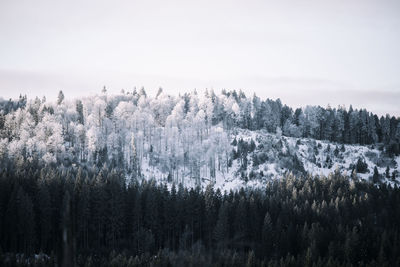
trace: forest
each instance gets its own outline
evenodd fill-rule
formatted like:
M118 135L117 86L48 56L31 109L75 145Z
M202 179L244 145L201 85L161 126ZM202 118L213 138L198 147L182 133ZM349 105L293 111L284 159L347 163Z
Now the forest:
M242 91L223 91L218 96L211 90L200 94L195 91L177 96L166 95L161 88L155 97L148 96L144 88L109 96L104 86L101 94L68 101L61 90L55 102L47 101L45 97L28 100L25 95L16 100L0 101L0 266L394 266L400 265L400 193L398 180L400 132L400 119L388 115L379 117L365 110L311 106L293 109L276 100L262 100L255 95L247 98ZM310 170L332 170L337 169L325 175ZM246 186L257 181L257 187Z
M400 0L249 0L188 0L0 0L0 267L359 267L400 267Z
M203 178L215 182L217 177L250 176L250 168L243 174L237 174L237 168L233 169L232 164L240 152L232 150L232 140L242 131L247 131L251 134L260 131L273 135L324 141L332 143L332 153L335 146L347 145L370 146L372 150L378 148L385 157L393 158L400 155L400 119L389 115L379 117L363 108L359 110L340 106L336 108L315 106L293 109L277 100L262 100L255 95L248 97L242 92L222 90L218 95L212 90L199 93L195 91L178 96L168 95L160 88L156 96L148 96L144 88L109 96L105 87L100 94L68 100L60 90L56 101L47 101L45 97L28 100L24 95L18 99L0 102L0 158L11 158L30 161L38 159L40 164L48 165L56 164L68 167L75 165L96 166L100 168L105 164L123 171L129 179L135 180L144 176L186 184L200 185ZM282 157L279 147L286 151L282 145L275 143L282 142L278 140L269 145L265 143L257 144L269 148L270 155L260 155L256 160L257 164L268 163L281 165ZM289 163L282 167L290 170L290 166L298 165L299 151L288 151ZM383 163L381 173L389 165L391 172L396 171L396 163ZM324 160L330 167L333 155L324 154ZM309 160L319 166L326 163L313 160L316 155L311 155ZM242 167L249 159L243 156L239 163ZM274 155L271 154L272 148L276 149ZM351 172L351 168L346 165L346 170ZM360 155L362 161L367 156ZM376 159L373 164L379 164ZM318 144L311 144L314 148Z
M10 162L0 175L0 261L3 266L122 266L396 266L400 264L400 205L400 191L398 187L376 186L370 183L334 173L326 177L296 177L290 174L284 179L270 180L263 189L223 192L210 186L204 190L173 185L169 186L151 181L135 182L127 185L119 170L104 168L99 170L82 168L75 171L66 168L40 167L35 162Z

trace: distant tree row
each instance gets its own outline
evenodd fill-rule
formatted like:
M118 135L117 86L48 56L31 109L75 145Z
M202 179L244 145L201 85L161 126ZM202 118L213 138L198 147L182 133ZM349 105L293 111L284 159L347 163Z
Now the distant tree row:
M236 125L243 128L252 130L261 129L266 129L270 132L275 132L279 127L285 135L297 137L308 137L320 140L327 140L341 143L352 144L367 144L382 143L389 144L393 143L398 144L400 140L400 119L389 115L379 117L375 114L373 114L364 109L358 110L351 107L348 110L341 106L338 109L329 107L325 108L318 106L307 106L304 108L298 108L294 110L286 105L283 105L279 99L275 100L268 99L264 101L255 95L250 98L246 97L243 92L237 93L234 91L230 92L222 91L222 95L229 98L233 97L239 106L239 110ZM225 115L223 111L223 107L218 108L218 105L224 105L220 98L215 97L216 113L214 122L216 123L224 119ZM396 153L399 153L398 147L395 147Z
M30 255L42 253L48 256L40 258L41 266L57 264L64 266L183 266L283 266L398 266L400 262L400 190L382 185L378 188L368 183L356 181L336 173L326 178L300 177L288 176L284 179L271 181L258 190L242 190L235 192L221 192L209 186L205 191L174 186L158 185L153 182L133 182L126 185L125 178L117 169L102 168L99 172L95 169L42 166L36 161L26 162L10 161L0 174L0 266L13 266L19 260L20 266L26 265Z
M27 98L26 94L25 96L20 95L18 101L10 99L7 101L1 98L0 99L0 109L3 116L20 108L24 108L26 106L27 102Z

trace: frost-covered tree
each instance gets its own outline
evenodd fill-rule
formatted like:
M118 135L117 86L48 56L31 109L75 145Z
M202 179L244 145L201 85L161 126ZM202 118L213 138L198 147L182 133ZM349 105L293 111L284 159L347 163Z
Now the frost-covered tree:
M64 93L60 90L58 94L57 100L57 104L60 105L63 101L65 97L64 98Z
M274 162L278 156L273 153L274 149L282 149L284 155L293 153L292 144L286 144L281 140L280 129L285 136L324 139L341 143L350 143L373 144L379 142L385 143L384 151L393 156L398 154L400 138L399 119L388 116L379 118L363 109L359 110L351 108L347 111L343 106L337 109L308 106L294 111L279 100L261 99L255 95L248 98L240 91L223 91L220 95L211 90L201 94L195 90L179 96L171 96L159 89L157 96L148 96L143 87L140 92L124 93L113 95L103 94L71 100L65 99L62 92L56 102L46 101L36 98L29 100L21 96L20 100L0 102L0 156L25 161L32 161L36 159L42 164L62 163L66 167L82 163L101 168L105 166L118 167L130 175L135 172L135 177L142 175L160 175L180 183L184 178L199 182L203 180L215 181L232 171L231 166L237 168L254 166L249 159L255 159L254 167L267 160ZM253 156L241 143L239 151L232 141L243 130L275 132L276 143L271 145L272 141L257 143L261 152ZM132 136L134 136L135 150L131 145ZM239 161L239 166L235 165L235 160Z

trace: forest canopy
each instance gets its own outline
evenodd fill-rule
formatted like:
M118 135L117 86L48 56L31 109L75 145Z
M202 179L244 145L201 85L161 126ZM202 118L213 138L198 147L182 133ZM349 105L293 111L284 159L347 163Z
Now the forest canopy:
M388 115L379 117L366 110L340 107L336 108L315 106L293 109L277 100L263 100L255 95L248 97L241 91L223 91L218 95L211 90L200 95L195 91L177 96L167 95L160 89L155 97L148 96L144 89L108 96L105 87L100 95L70 100L60 90L57 101L51 102L37 98L29 100L22 96L18 101L6 101L0 104L0 158L22 158L26 160L38 159L43 164L57 163L65 166L84 164L102 166L105 162L110 166L116 166L135 177L140 175L140 168L146 158L148 164L158 165L161 172L169 173L178 182L179 172L190 169L190 177L199 177L203 173L214 173L216 168L224 170L228 169L232 159L231 150L231 134L237 129L254 130L262 130L279 135L325 140L339 144L381 144L384 148L384 153L391 157L400 155L400 119Z
M383 185L379 188L370 183L357 181L336 173L326 177L302 177L288 176L284 179L272 180L259 190L242 189L235 192L221 192L210 187L205 190L164 185L153 182L134 183L127 185L118 170L103 169L99 170L79 168L78 172L49 167L39 168L30 162L0 173L0 262L8 267L19 258L28 259L31 254L36 253L36 263L51 266L55 263L84 266L181 266L185 265L202 266L213 265L220 266L274 266L281 264L288 266L327 266L350 265L373 266L396 265L400 263L399 238L400 212L399 208L400 188Z
M144 89L109 96L105 87L100 95L71 100L60 91L56 102L37 98L30 100L23 96L17 101L0 101L0 264L6 266L216 266L370 266L400 265L400 205L400 193L397 182L400 148L400 119L388 115L380 117L365 110L311 106L294 110L277 100L262 100L256 96L246 97L242 91L223 91L218 96L211 90L200 96L196 91L177 96L166 95L161 88L155 97L148 96ZM215 184L218 177L226 182L246 181L232 190L221 191ZM332 170L338 162L348 167L325 175L313 175L307 170ZM371 178L371 182L358 178L357 173ZM258 187L246 186L258 180Z

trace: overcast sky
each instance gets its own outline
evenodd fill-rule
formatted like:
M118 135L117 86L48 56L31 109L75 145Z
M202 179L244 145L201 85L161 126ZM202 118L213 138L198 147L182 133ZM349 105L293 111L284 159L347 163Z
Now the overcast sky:
M108 1L0 0L0 98L17 98L20 92L31 97L39 95L55 100L58 90L63 90L67 98L99 92L104 84L111 93L143 86L153 95L161 85L168 93L176 94L195 89L212 88L218 92L222 89L241 89L248 95L255 93L263 98L280 98L283 102L295 107L313 104L336 106L342 104L368 109L379 114L400 115L400 0L346 0L324 1L318 0L268 1L264 0L194 1L134 1Z

